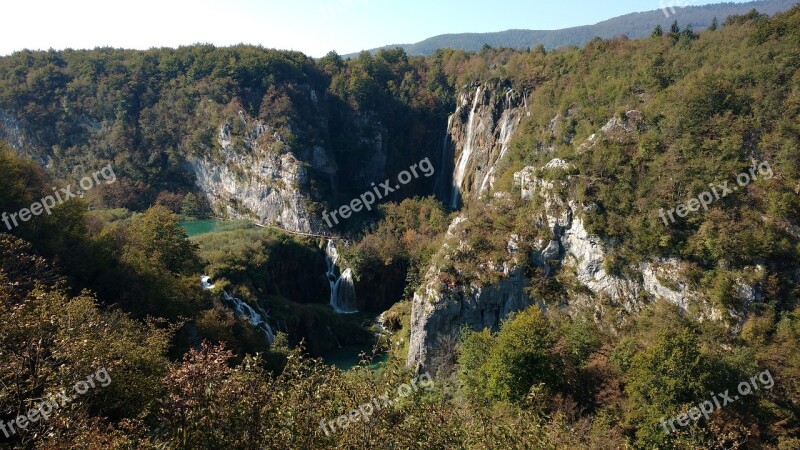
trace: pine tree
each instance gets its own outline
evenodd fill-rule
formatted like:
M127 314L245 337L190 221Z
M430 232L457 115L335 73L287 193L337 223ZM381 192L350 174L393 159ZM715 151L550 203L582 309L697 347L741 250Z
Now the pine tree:
M690 40L695 38L696 36L694 32L693 28L690 24L686 26L686 27L681 34L683 38Z
M680 32L680 28L679 28L677 20L675 20L671 26L670 33L673 34L679 34Z
M714 17L711 24L709 28L710 31L716 31L718 28L718 21L717 17Z
M660 26L662 25L657 25L653 31L651 35L651 37L662 37L663 35L663 28Z

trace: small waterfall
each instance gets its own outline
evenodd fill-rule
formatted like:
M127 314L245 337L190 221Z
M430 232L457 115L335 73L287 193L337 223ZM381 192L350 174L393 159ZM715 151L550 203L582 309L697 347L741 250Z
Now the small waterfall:
M338 252L333 241L329 239L326 246L326 261L328 266L328 270L326 274L331 288L331 293L330 304L336 313L343 314L349 314L357 312L357 307L355 290L352 273L352 270L348 268L342 273L340 277L336 278L336 264L339 258Z
M335 286L336 294L336 300L333 307L339 312L348 313L357 311L355 289L352 275L352 271L349 267L342 274Z
M527 101L528 93L527 89L526 89L523 94L524 108L525 106L526 115L528 116L532 115L531 114L529 110L528 102Z
M259 309L261 313L255 311L250 305L243 301L228 294L227 292L223 291L223 296L227 305L233 309L238 317L245 318L256 328L261 330L265 335L270 346L274 341L274 332L266 321L267 314Z
M332 240L328 240L325 251L326 255L326 260L328 269L326 274L330 285L331 295L330 304L336 311L336 286L337 282L336 271L336 264L338 261L339 255L334 243Z
M465 144L458 161L454 175L452 196L451 197L451 206L454 210L458 208L460 197L460 191L471 156L473 148L475 113L478 104L480 100L481 88L478 86L469 116L467 128Z
M204 290L210 290L215 288L215 284L211 284L211 278L205 275L201 277L201 284Z
M226 291L223 291L223 297L227 306L234 310L237 317L246 319L256 328L260 330L264 333L268 343L271 346L275 338L273 330L266 321L268 314L259 308L258 312L245 302L228 294ZM203 289L210 290L215 288L215 285L211 283L211 278L205 275L201 277L201 282Z

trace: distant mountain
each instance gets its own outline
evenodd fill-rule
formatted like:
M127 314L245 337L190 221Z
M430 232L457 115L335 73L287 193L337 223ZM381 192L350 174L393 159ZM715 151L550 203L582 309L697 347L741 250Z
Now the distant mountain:
M648 36L656 26L661 25L666 31L676 19L682 28L689 24L696 30L707 28L716 16L721 24L727 16L744 14L755 8L761 13L770 15L788 10L799 0L759 0L745 3L723 3L699 6L675 7L674 12L670 9L628 14L591 25L580 26L558 30L512 30L489 33L468 33L439 35L414 44L390 45L382 48L403 48L409 55L426 56L441 48L463 49L469 51L479 51L485 44L495 48L504 47L523 49L542 44L547 50L567 46L581 46L595 37L607 39L623 35L633 38L640 38ZM373 49L369 51L375 53L380 49ZM346 56L354 57L357 53ZM663 2L667 4L680 2Z

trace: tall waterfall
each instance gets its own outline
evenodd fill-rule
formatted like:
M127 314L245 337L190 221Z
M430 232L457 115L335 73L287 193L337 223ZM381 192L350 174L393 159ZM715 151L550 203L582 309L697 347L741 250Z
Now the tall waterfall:
M355 290L352 273L352 270L348 268L342 273L340 277L336 278L336 264L339 258L338 252L333 241L329 239L326 246L326 260L328 268L327 275L331 289L331 293L330 304L336 313L343 314L349 314L357 312L357 307Z
M501 148L500 154L483 179L480 190L481 195L487 191L487 190L494 182L492 178L498 163L503 159L509 149L510 142L516 127L517 118L515 113L509 106L503 113L501 117L501 127L499 141Z
M237 317L246 319L256 328L262 331L265 335L267 342L271 346L275 338L274 333L267 321L266 321L268 314L262 310L257 305L258 311L254 309L248 304L242 300L232 296L223 290L223 297L227 306L234 310ZM204 289L213 289L215 286L211 282L211 278L204 275L201 279L201 283Z
M480 102L481 87L478 86L468 120L466 139L465 144L460 156L454 173L453 188L451 199L451 206L454 210L458 208L460 197L460 191L473 149L474 127L475 129L475 113L479 100Z

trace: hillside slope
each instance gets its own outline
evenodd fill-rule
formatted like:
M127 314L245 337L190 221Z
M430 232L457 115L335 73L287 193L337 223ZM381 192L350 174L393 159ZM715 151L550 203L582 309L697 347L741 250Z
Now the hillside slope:
M588 25L556 30L511 30L489 33L465 33L438 35L413 44L389 45L382 48L402 48L410 55L432 55L436 50L445 48L460 49L468 51L478 51L485 45L498 48L526 49L541 45L547 50L568 46L582 46L595 37L606 39L625 35L632 39L638 39L648 36L658 24L666 31L676 19L682 27L691 26L698 31L710 26L715 17L721 23L727 16L744 14L755 8L761 13L770 15L787 10L797 3L797 0L758 0L744 3L723 3L699 6L676 7L674 15L669 9L669 18L661 10L633 13L603 21L593 25Z
M334 53L316 62L299 54L254 48L20 53L0 61L0 102L3 108L0 149L0 211L30 218L16 228L0 226L0 383L0 444L21 448L235 448L335 448L753 449L790 450L800 446L800 5L770 18L755 12L726 19L717 30L675 29L643 39L594 39L581 48L485 49L477 53L446 49L424 59L394 49L345 61ZM423 157L436 162L440 173L415 187L428 198L413 198L413 188L373 213L348 222L351 239L335 251L325 240L231 223L226 231L189 240L169 207L192 206L191 195L225 188L216 175L253 187L262 175L289 180L305 171L310 181L301 191L339 205L370 186L369 176L391 176ZM376 369L369 353L360 366L344 372L307 355L375 338L389 355ZM367 315L338 315L325 301L337 273L327 262L335 259L358 289L358 308L382 313L374 330ZM95 191L61 202L46 214L32 205L102 162L115 169ZM70 385L79 394L53 416L27 420ZM191 158L203 158L220 168L198 184ZM275 218L296 204L265 201ZM258 307L259 320L243 316L244 304ZM238 209L230 198L216 204L223 213ZM200 283L200 273L212 274L215 287Z

